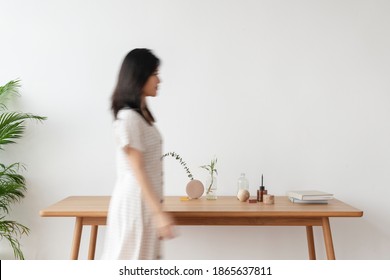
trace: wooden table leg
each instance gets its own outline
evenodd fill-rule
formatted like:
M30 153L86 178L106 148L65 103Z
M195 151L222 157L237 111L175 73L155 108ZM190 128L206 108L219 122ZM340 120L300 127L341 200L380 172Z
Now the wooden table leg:
M71 252L71 259L73 260L77 260L78 258L79 251L81 238L83 225L83 221L81 217L76 217L75 227L74 229L73 242Z
M314 243L313 227L311 226L306 226L307 241L308 243L309 259L312 260L316 260L315 246Z
M94 260L96 244L97 239L98 227L97 225L91 225L90 241L89 246L88 260Z
M335 260L335 255L332 238L331 230L330 226L329 219L328 217L323 217L322 219L322 223L324 238L327 256L327 259L330 260Z

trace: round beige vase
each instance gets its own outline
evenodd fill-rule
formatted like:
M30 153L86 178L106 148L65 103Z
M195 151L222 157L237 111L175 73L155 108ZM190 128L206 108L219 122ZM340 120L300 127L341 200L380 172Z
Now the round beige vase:
M204 191L204 186L202 182L198 180L192 180L187 184L186 188L186 192L189 198L191 199L195 199L199 198L203 195Z

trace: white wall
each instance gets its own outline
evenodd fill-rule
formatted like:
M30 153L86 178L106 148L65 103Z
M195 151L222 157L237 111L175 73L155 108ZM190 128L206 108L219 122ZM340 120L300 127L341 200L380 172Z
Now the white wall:
M390 85L388 81L390 74L390 3L386 1L292 1L224 0L212 1L177 0L163 1L31 1L13 0L0 2L0 85L19 76L22 80L22 97L15 102L16 109L48 116L44 125L30 123L25 139L0 154L2 162L23 161L27 166L28 192L26 198L13 208L13 218L31 227L31 235L22 239L23 249L27 259L65 259L69 257L74 221L70 218L40 218L39 210L69 195L110 195L115 180L114 151L109 100L122 59L134 47L150 47L164 61L160 70L162 81L158 98L149 101L164 138L164 150L180 152L197 178L205 179L206 173L198 167L216 155L218 159L220 195L233 195L236 189L236 181L242 171L249 177L252 192L259 185L262 172L270 193L283 196L291 188L315 188L335 193L336 197L364 211L363 218L330 219L337 259L390 259L390 235L389 207L390 157ZM164 244L166 259L307 259L305 228L179 227L179 237ZM184 195L187 178L174 160L165 161L165 194L170 195ZM315 236L318 259L325 258L322 231L316 227ZM89 230L85 230L80 257L85 260ZM97 255L101 253L104 228L99 235ZM0 251L6 250L2 241Z

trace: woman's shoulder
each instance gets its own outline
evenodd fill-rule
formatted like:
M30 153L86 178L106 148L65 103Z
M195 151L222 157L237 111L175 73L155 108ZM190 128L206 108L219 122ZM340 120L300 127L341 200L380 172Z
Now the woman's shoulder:
M135 109L129 108L124 108L120 110L119 109L117 116L117 120L126 120L137 121L142 119L142 117Z

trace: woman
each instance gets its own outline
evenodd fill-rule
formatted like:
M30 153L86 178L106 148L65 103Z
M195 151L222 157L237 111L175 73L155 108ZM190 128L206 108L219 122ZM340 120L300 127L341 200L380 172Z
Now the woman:
M147 106L146 97L156 97L159 81L158 73L159 60L149 49L135 49L128 53L123 62L119 74L117 84L112 96L112 103L111 108L115 119L114 127L117 143L117 180L110 203L108 215L105 247L103 253L103 259L160 259L160 240L173 237L172 229L173 225L172 219L168 214L163 212L161 203L163 195L162 188L162 160L161 137L154 123L154 118Z

